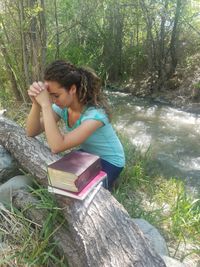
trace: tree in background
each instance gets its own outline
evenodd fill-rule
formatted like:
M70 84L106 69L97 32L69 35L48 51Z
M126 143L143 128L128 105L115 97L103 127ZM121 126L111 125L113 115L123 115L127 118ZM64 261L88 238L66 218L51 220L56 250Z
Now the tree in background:
M44 67L46 55L46 28L44 12L44 0L32 0L28 1L18 0L12 1L8 0L1 3L1 11L0 18L1 24L0 47L2 54L8 77L8 79L11 83L11 88L17 100L26 100L26 96L25 91L32 81L41 79L41 75Z
M168 0L158 1L140 0L140 4L144 15L146 26L146 47L148 62L148 68L151 74L154 75L154 88L159 90L165 83L168 80L174 75L178 62L178 52L180 45L179 39L181 27L181 17L183 13L185 5L183 0Z
M102 56L101 54L103 65L107 67L106 68L108 76L108 79L113 82L119 81L121 79L123 75L122 64L122 53L124 34L123 30L124 28L124 17L125 15L119 1L115 1L111 1L105 6L104 27L104 34L105 36L103 42L103 47Z
M16 99L26 101L26 89L32 81L42 79L42 75L45 64L58 58L64 58L78 65L88 65L96 70L103 79L113 83L132 80L139 81L147 76L152 78L151 90L159 90L165 87L166 82L176 73L177 65L185 60L192 51L197 52L199 47L200 23L198 19L199 5L197 1L179 0L104 0L100 1L88 0L46 0L44 5L44 0L6 0L0 2L0 63L1 67L0 74L0 79L4 89L14 95Z

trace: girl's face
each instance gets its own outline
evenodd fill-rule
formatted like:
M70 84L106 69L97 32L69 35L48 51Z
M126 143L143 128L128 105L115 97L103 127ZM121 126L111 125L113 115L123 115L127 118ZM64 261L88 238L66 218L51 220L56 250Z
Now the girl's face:
M60 107L61 108L69 107L73 104L74 96L76 92L75 91L77 90L74 90L73 86L71 87L69 91L62 87L58 82L54 81L46 81L45 84L50 95L53 103L54 103Z

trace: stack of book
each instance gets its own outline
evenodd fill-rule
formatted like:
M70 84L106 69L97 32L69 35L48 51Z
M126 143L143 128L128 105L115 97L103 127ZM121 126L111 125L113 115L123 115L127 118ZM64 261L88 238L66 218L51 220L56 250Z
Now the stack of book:
M47 169L48 173L48 192L59 194L78 199L83 200L89 193L92 189L104 179L107 177L106 173L101 170L101 162L99 157L95 155L88 153L80 151L72 151L66 155L52 164L48 165Z

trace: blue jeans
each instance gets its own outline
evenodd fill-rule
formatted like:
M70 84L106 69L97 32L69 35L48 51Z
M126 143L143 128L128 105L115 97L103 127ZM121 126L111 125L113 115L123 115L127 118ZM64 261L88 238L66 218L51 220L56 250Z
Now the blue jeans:
M107 174L107 178L103 180L103 187L109 190L110 191L111 191L115 181L116 181L119 175L123 169L123 167L118 167L102 159L101 158L102 171L106 172Z

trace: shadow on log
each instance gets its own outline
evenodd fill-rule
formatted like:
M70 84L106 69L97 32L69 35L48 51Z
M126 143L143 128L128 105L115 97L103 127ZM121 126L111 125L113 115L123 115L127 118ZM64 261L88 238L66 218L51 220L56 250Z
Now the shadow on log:
M93 192L83 201L79 201L56 195L55 196L58 206L63 209L63 214L68 224L68 231L63 231L57 235L57 239L62 252L67 259L70 266L75 267L84 267L89 266L94 267L125 267L129 266L138 267L165 267L166 265L160 257L151 247L148 241L143 234L135 224L121 204L108 192L102 186L94 196ZM52 154L48 148L46 147L35 138L27 137L23 128L7 118L0 117L0 142L15 158L23 169L27 171L35 177L38 183L46 187L47 185L47 165L61 157L60 156ZM14 196L18 207L23 204L23 201L27 201L28 197L25 192L20 192Z

